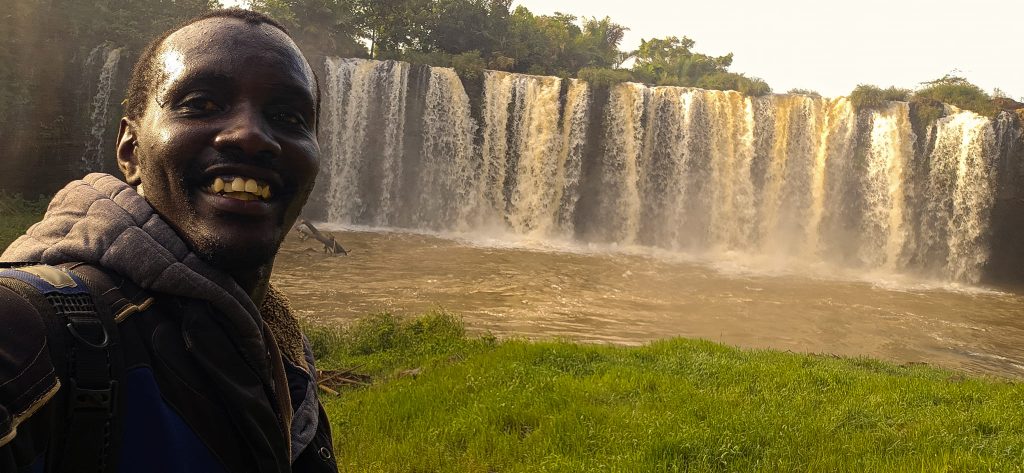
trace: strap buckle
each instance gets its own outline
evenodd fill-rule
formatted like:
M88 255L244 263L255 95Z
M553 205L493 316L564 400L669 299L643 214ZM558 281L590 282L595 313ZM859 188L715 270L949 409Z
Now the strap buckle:
M68 321L67 328L73 337L86 346L95 349L100 350L108 347L110 342L110 336L105 326L99 319L91 317L73 316L69 316ZM96 337L88 337L94 340L87 339L83 332L89 335L96 335ZM100 338L98 342L94 338ZM97 334L97 327L99 331Z
M97 411L112 413L115 402L115 394L117 390L117 381L111 380L105 388L97 389L91 389L80 387L75 380L71 380L70 401L70 408L72 412Z

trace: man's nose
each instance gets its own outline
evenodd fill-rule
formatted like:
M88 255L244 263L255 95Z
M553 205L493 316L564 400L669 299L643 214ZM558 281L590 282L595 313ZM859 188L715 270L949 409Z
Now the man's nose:
M215 138L213 147L222 152L240 152L247 157L258 157L271 158L279 155L282 148L274 137L260 111L253 106L238 106L229 117L229 121Z

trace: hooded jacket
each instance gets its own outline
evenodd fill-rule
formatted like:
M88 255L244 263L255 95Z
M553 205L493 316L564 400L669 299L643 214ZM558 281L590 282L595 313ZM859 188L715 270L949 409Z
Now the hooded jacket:
M151 461L155 454L183 469L217 465L228 471L289 471L314 444L318 455L334 469L326 420L316 396L315 370L310 347L302 337L285 297L272 287L260 309L229 275L203 261L133 188L113 176L97 173L73 182L55 195L42 221L34 225L0 256L3 262L84 263L100 268L138 290L145 310L117 323L126 357L126 374L121 471L141 468L124 462ZM20 345L27 354L46 342L22 333L19 341L0 333L0 415L9 417L10 432L0 432L0 449L17 437L18 424L30 423L31 417L47 403L59 386L42 348L29 360L19 359L3 347ZM33 386L29 396L13 385ZM0 319L19 315L0 309ZM25 330L39 332L40 323ZM3 383L7 375L19 383ZM201 450L183 453L180 448Z

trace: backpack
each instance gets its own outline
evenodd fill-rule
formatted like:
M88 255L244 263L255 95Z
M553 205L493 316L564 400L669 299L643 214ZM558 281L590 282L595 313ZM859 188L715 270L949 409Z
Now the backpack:
M115 472L120 438L120 424L117 416L124 368L116 321L133 311L144 310L123 296L121 289L108 274L94 266L82 264L44 265L33 263L1 263L0 268L0 284L18 293L32 304L39 313L46 327L50 356L63 387L51 401L56 408L52 424L54 442L47 446L46 471L89 472Z

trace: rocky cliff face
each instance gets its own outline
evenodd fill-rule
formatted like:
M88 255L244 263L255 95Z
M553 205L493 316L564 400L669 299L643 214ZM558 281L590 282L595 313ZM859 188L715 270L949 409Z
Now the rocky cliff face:
M986 269L987 279L992 282L1002 282L1024 284L1024 132L1024 108L1020 108L1011 113L1006 113L1002 118L1000 133L1000 147L998 169L998 192L993 210L992 255Z

